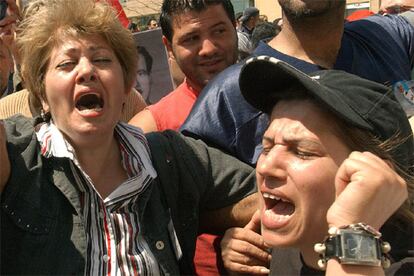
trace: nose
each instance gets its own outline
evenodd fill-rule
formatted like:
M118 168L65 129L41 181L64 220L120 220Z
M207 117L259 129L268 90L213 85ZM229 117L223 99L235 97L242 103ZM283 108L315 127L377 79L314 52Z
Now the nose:
M87 58L83 58L79 61L78 68L77 80L76 78L77 83L83 83L87 82L96 81L97 80L96 69L94 64Z
M278 182L282 182L286 180L288 175L287 171L287 167L288 157L283 152L282 145L275 145L270 152L269 151L266 155L262 155L259 159L256 168L258 174L265 178L276 180Z
M207 38L203 40L201 46L199 53L200 56L210 56L215 55L218 49L218 48L214 42L209 38Z

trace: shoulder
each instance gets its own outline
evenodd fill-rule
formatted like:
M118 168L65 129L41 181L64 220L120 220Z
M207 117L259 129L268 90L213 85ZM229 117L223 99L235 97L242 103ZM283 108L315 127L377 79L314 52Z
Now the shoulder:
M7 150L10 157L13 158L12 156L24 155L30 156L35 152L31 152L38 146L38 142L36 138L35 131L35 126L37 122L37 119L30 119L19 114L20 115L15 115L3 120L6 136L7 146Z
M25 89L11 94L5 97L0 100L0 119L3 119L11 116L17 114L21 114L27 117L32 117L32 115L30 111L29 102L29 92Z
M133 118L136 114L143 110L146 106L146 105L145 101L140 93L139 93L134 89L132 89L128 96L126 100L125 105L122 111L121 117L121 121L126 122L127 122Z
M362 19L345 24L345 31L350 32L354 32L362 34L366 34L375 33L378 35L384 34L384 30L385 31L392 36L396 34L410 33L413 32L414 28L412 24L411 25L408 16L396 15L380 15L376 14Z
M152 111L153 110L160 110L160 109L170 105L171 104L176 103L177 99L180 97L183 92L183 87L181 87L185 84L183 83L175 89L163 97L157 102L147 107Z
M225 97L239 96L240 95L239 81L239 77L241 69L244 64L243 62L232 65L223 71L207 84L207 85L202 91L198 99L198 102L203 101L209 99L217 99Z

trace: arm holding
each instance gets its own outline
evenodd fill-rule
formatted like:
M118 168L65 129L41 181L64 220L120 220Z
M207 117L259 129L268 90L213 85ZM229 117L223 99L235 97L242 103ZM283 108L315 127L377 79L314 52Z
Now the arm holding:
M227 230L221 242L222 259L225 267L230 275L235 275L248 273L250 275L265 275L269 274L269 270L271 255L260 233L260 212L257 210L248 224L243 228L232 228Z

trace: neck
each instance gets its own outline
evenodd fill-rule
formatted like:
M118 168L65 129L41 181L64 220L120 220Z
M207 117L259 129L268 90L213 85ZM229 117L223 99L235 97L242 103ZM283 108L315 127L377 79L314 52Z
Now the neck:
M313 250L314 244L310 244L312 245L305 247L301 247L300 250L303 260L308 267L311 267L318 270L320 269L317 264L317 263L319 259L319 255Z
M109 137L92 145L82 145L75 147L75 151L80 164L82 168L91 179L96 189L101 195L103 198L108 195L127 178L126 173L121 164L121 156L118 144L113 134Z
M311 63L316 64L325 68L333 68L340 48L344 25L343 14L343 9L335 13L331 13L321 16L301 19L297 20L284 17L282 30L274 39L269 42L270 46L283 53Z
M194 91L198 94L202 91L201 90L206 86L198 84L195 82L194 82L188 78L184 79L186 80L188 86Z

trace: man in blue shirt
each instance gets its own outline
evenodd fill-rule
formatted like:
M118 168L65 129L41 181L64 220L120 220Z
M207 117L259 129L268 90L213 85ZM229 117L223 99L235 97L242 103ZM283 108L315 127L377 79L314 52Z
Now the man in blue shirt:
M329 68L340 69L386 85L391 85L400 80L409 80L414 56L414 41L413 12L409 11L400 16L390 15L383 16L377 15L349 23L344 23L345 0L308 1L298 0L279 0L283 13L283 27L281 32L267 44L261 42L252 55L267 55L280 59L305 72L309 72ZM184 134L202 139L206 142L223 150L254 166L261 151L261 142L262 136L268 124L268 119L266 115L250 106L241 95L238 83L238 78L242 64L237 64L228 68L211 81L203 90L194 107L181 129Z

